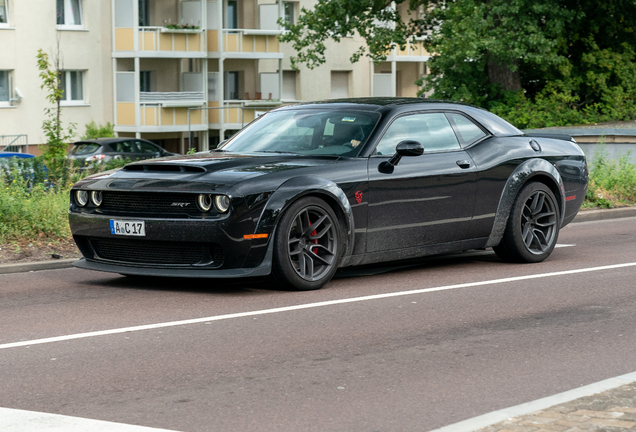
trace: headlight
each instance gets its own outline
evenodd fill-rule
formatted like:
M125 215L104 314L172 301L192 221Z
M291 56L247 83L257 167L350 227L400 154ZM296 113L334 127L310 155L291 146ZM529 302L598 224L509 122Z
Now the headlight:
M198 207L202 212L206 212L210 210L212 206L212 198L210 194L199 194L197 198L197 205Z
M91 200L93 204L97 207L98 207L102 204L103 198L102 192L100 191L95 191L91 192Z
M76 201L79 206L83 207L87 204L88 200L88 192L84 190L77 190L75 193L75 197Z
M215 207L220 213L224 213L227 212L230 206L230 199L228 196L222 195L216 195L214 201Z

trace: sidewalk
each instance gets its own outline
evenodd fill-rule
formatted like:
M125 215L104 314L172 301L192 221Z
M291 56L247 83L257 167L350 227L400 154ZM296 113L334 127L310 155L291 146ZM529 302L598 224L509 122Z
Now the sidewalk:
M592 431L615 432L636 430L636 372L609 379L534 401L490 413L440 428L429 432L577 432Z

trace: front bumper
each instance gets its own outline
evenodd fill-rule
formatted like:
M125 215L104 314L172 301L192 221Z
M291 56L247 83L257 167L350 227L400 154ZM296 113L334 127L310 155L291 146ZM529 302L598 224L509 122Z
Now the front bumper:
M242 235L253 233L254 225L250 219L243 218L238 221L231 217L209 220L111 216L70 212L69 221L74 239L85 258L75 265L80 268L142 276L203 277L237 277L260 276L270 274L271 258L266 259L272 242L267 239L246 240ZM138 221L144 220L146 236L138 237L115 235L110 232L110 219Z

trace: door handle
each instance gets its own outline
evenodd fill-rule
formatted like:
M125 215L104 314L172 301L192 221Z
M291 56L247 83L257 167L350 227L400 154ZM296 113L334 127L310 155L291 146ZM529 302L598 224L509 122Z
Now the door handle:
M470 161L466 160L459 160L455 162L460 168L465 169L470 168L471 164Z

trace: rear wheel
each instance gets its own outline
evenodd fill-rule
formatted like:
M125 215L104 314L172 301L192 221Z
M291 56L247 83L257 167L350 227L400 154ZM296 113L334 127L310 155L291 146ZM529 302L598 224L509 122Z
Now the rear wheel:
M275 283L289 289L300 290L312 290L321 288L332 278L337 269L342 248L341 230L339 222L334 212L327 203L316 197L303 198L292 204L284 214L277 228L275 237L272 276Z
M552 191L545 184L537 182L531 182L522 189L514 202L501 243L493 249L502 260L510 262L540 262L546 259L552 252L557 242L559 231L559 212L556 199Z

